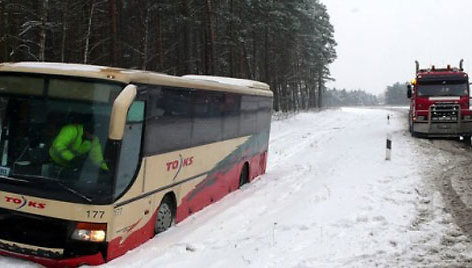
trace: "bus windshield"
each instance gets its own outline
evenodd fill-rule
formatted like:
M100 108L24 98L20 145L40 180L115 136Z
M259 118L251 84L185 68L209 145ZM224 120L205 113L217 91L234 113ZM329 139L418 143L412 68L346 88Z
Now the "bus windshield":
M423 82L418 85L418 97L427 96L468 96L468 85L467 81L433 81L431 82Z
M104 82L99 80L87 80L41 76L11 75L0 75L0 190L4 190L41 197L73 202L101 204L112 199L112 156L108 147L108 129L113 100L123 88L122 84Z

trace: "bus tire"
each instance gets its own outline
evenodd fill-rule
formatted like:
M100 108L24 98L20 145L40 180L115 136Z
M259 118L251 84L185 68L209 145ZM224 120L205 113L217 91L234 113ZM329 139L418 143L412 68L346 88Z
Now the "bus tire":
M163 232L170 228L174 223L175 219L175 216L174 203L170 195L166 195L161 202L158 208L157 214L156 217L155 227L154 229L156 234Z
M249 166L247 162L243 165L243 166L241 170L239 182L239 188L245 184L249 182Z

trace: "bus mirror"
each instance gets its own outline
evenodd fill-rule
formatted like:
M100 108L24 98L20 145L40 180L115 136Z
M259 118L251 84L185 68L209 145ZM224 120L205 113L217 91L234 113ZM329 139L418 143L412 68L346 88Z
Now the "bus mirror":
M135 98L137 93L137 88L133 85L127 85L121 92L115 100L113 104L110 120L109 134L109 138L113 140L122 140L124 133L124 128L126 123L128 110Z
M407 85L407 97L410 98L412 97L412 89L411 85Z

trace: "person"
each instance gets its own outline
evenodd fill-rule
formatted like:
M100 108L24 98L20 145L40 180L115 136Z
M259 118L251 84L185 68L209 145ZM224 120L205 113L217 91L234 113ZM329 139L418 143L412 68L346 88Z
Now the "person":
M91 134L83 124L77 123L71 123L63 126L56 137L55 137L49 150L49 154L54 163L65 168L76 168L79 162L87 158L88 157L94 165L98 166L101 170L108 171L108 167L104 160L99 138Z

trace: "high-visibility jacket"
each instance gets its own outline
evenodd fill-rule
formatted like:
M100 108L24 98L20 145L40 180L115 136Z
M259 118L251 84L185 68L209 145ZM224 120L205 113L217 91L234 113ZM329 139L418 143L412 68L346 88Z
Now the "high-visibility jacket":
M93 163L104 170L109 170L105 162L104 163L103 155L100 143L97 137L93 137L92 141L86 140L84 138L84 127L80 124L70 124L64 126L54 140L49 150L49 154L53 161L58 164L65 167L73 167L73 160L79 157L88 156Z

